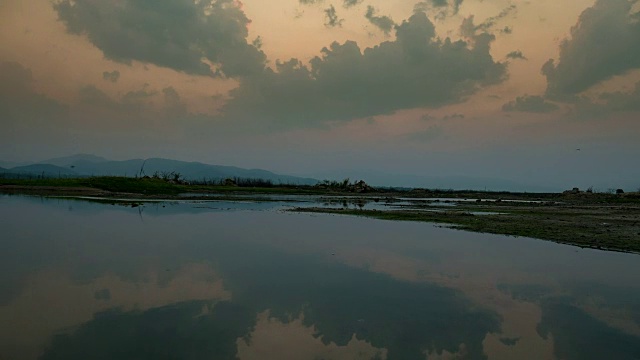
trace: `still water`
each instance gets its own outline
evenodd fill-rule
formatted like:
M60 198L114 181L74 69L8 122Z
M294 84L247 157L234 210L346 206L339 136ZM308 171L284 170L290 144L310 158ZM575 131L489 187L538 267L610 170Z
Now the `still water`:
M342 216L283 212L286 203L216 202L154 203L135 208L68 199L0 196L0 359L571 359L640 359L640 255L587 250L538 240L462 232L425 223L397 222Z

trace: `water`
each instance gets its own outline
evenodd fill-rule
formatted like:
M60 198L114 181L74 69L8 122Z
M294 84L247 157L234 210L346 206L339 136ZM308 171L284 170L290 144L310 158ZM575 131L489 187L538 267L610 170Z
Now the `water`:
M0 196L0 324L0 359L284 359L449 359L640 359L640 256L583 249L538 240L462 232L425 223L395 222L345 216L283 212L283 202L178 202L154 203L134 208L67 199Z

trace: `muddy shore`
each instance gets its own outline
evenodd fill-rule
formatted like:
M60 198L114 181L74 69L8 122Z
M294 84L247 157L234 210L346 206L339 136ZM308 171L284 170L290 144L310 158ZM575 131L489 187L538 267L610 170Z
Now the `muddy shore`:
M622 196L611 194L563 194L444 192L440 193L431 191L427 193L405 192L381 192L373 194L344 194L328 192L314 195L331 197L336 206L320 207L299 207L290 211L339 214L371 217L386 220L432 222L462 230L516 236L523 236L583 247L614 251L640 253L640 196L633 194ZM181 199L196 200L200 199L274 201L268 196L278 194L268 189L247 191L213 191L203 193L203 188L194 189L194 194L147 194L110 191L91 187L34 186L26 185L6 185L0 185L0 193L32 195L36 196L95 197L124 200L131 199L137 201L164 199L171 200ZM366 209L363 204L384 202L390 207L381 209ZM403 206L391 206L402 201ZM212 199L211 194L218 195Z

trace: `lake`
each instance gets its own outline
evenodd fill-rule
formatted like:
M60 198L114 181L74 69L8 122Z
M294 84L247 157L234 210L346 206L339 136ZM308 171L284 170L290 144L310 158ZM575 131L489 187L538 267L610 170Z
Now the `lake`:
M640 359L640 255L584 249L540 240L466 232L427 223L397 222L346 216L286 212L287 201L269 202L190 201L149 203L135 207L70 199L0 195L0 359L571 359Z

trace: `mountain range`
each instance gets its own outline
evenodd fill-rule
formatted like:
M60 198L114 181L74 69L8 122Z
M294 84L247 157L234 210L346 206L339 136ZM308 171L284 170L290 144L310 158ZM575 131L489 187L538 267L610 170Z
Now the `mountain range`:
M79 154L71 156L55 158L32 164L12 167L8 169L0 168L0 172L25 175L42 175L49 177L96 176L150 176L156 173L171 172L179 173L186 180L217 180L229 178L260 179L268 180L278 184L297 184L312 185L318 183L317 179L278 174L262 169L247 169L230 166L213 165L197 162L188 162L161 158L135 159L120 161L109 160L98 156L87 154Z

